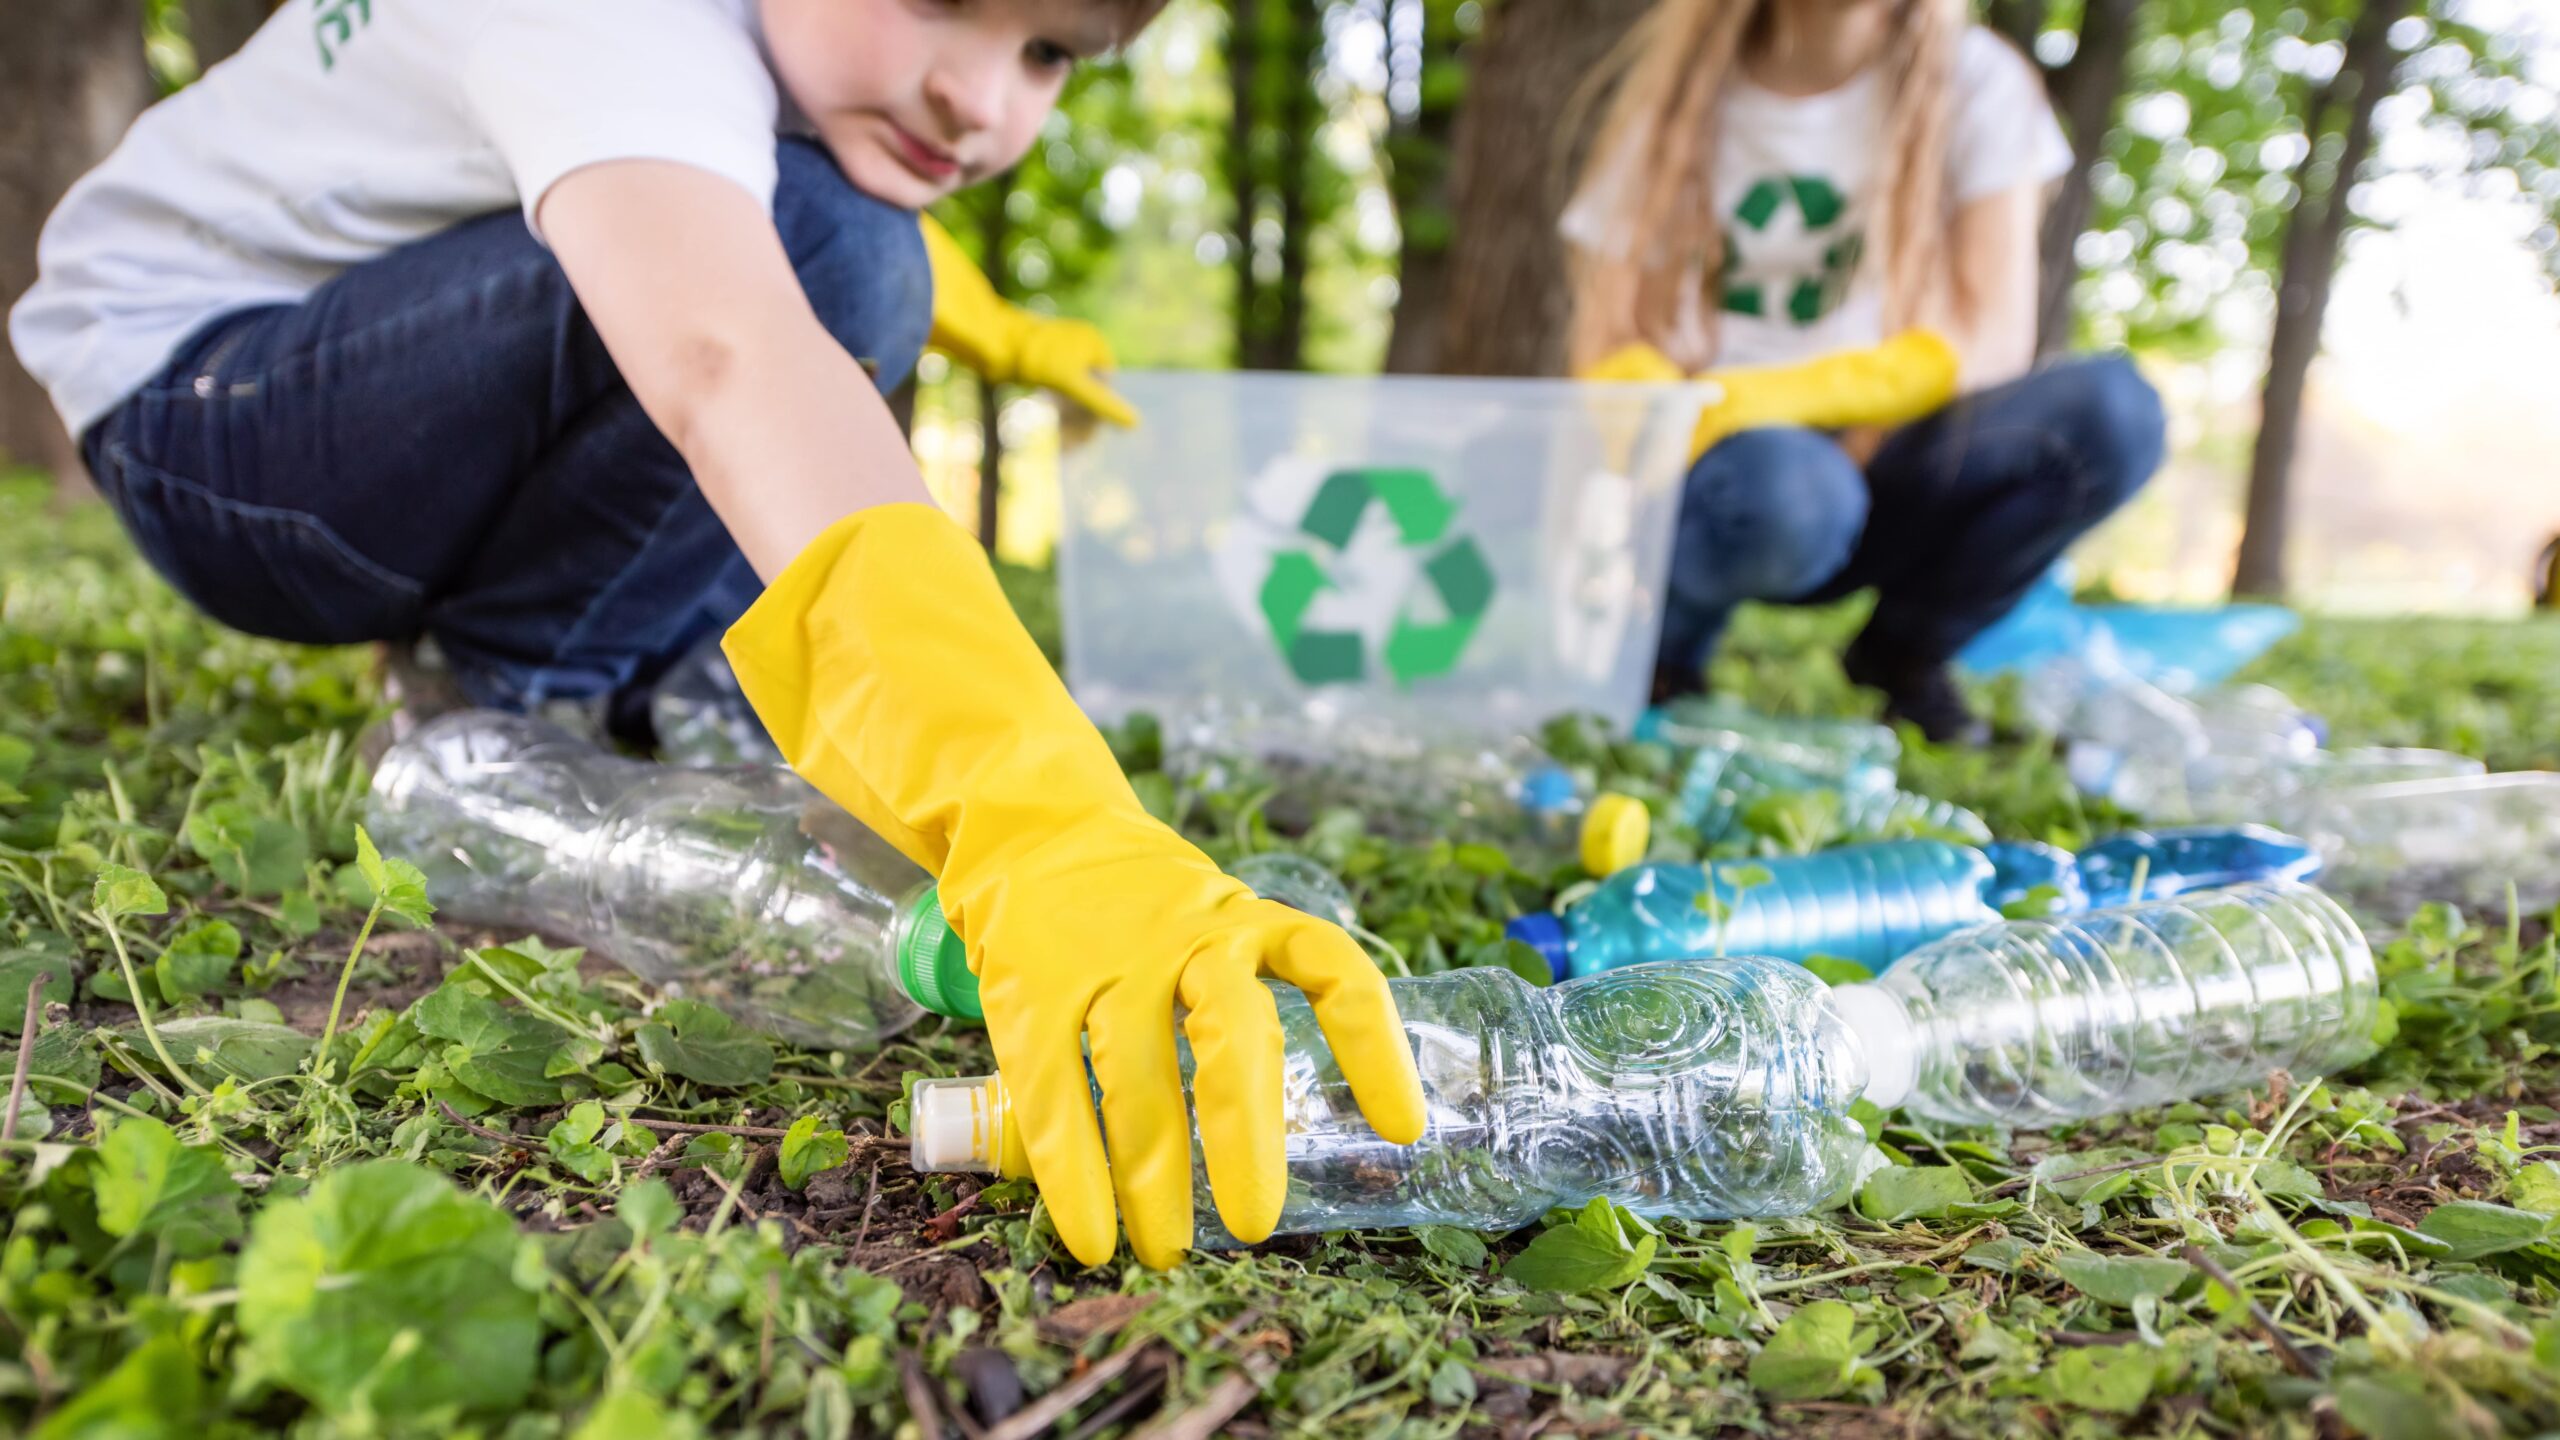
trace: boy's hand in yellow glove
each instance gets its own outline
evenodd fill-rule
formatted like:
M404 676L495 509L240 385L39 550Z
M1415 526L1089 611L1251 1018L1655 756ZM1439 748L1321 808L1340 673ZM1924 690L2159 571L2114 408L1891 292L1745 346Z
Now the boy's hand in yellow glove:
M1336 1059L1377 1133L1399 1144L1420 1138L1426 1115L1411 1052L1383 976L1341 929L1255 896L1142 808L1106 746L1012 614L977 544L932 506L893 503L842 520L793 561L726 638L743 689L796 771L937 875L946 918L966 942L999 1067L1028 1157L1064 1244L1088 1265L1112 1255L1114 1199L1139 1259L1153 1266L1175 1264L1193 1237L1191 1145L1174 1043L1177 1005L1196 1061L1193 1097L1213 1197L1227 1230L1248 1243L1271 1233L1285 1199L1281 1031L1263 973L1300 986L1313 1002ZM1082 1042L1088 1039L1110 1144L1097 1129Z
M1839 352L1792 364L1718 369L1699 377L1721 386L1723 397L1703 410L1691 442L1693 461L1726 436L1751 428L1790 424L1820 429L1899 425L1929 414L1946 405L1956 394L1958 358L1948 342L1933 332L1913 328L1871 347Z
M950 235L929 213L918 215L933 278L933 319L930 343L990 380L1047 387L1114 425L1134 426L1137 414L1101 377L1115 364L1111 348L1099 330L1084 321L1043 317L1003 301Z

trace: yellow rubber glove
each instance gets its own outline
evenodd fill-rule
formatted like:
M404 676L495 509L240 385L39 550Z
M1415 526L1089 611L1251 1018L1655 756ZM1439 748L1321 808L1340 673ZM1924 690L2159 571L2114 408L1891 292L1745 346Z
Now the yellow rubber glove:
M796 771L937 876L945 916L966 943L995 1053L1033 1173L1067 1249L1089 1265L1113 1254L1114 1195L1137 1257L1153 1267L1177 1263L1193 1237L1192 1158L1175 1042L1176 1005L1195 1058L1194 1105L1213 1198L1226 1229L1249 1243L1272 1232L1285 1199L1281 1032L1264 972L1303 989L1372 1128L1396 1144L1419 1139L1426 1115L1414 1062L1383 975L1342 929L1256 896L1143 809L1109 750L1010 610L981 547L936 508L896 503L840 521L791 563L726 637L725 648L747 697ZM1080 1041L1088 1039L1110 1140L1107 1166Z
M991 381L1020 383L1049 388L1114 425L1135 426L1137 414L1100 376L1115 364L1111 348L1099 330L1084 321L1043 317L1005 302L950 235L929 213L918 215L933 279L933 317L929 343Z
M1842 351L1794 364L1717 369L1699 377L1721 386L1723 398L1704 409L1692 438L1692 460L1727 436L1746 429L1777 425L1796 425L1822 429L1898 425L1927 415L1946 405L1956 394L1958 358L1950 343L1932 331L1913 328L1865 349Z

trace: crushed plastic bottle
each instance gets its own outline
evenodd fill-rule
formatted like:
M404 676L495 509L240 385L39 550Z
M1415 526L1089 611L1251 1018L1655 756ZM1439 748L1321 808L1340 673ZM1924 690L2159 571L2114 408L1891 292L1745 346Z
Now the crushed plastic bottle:
M1850 779L1842 783L1751 751L1708 748L1693 754L1674 800L1674 818L1695 828L1703 842L1711 845L1740 834L1753 807L1770 798L1791 793L1827 792L1838 796L1838 821L1842 834L1860 838L1907 837L1914 834L1933 834L1978 844L1991 840L1991 829L1978 815L1957 805L1894 788L1889 774L1870 768L1853 771Z
M688 653L665 673L652 696L650 714L660 757L671 764L694 769L753 765L780 765L786 762L745 697L716 638Z
M1559 975L1581 976L1649 961L1746 954L1803 960L1817 954L1846 959L1878 972L1912 949L1947 932L2000 918L1986 899L1995 870L1981 850L1945 842L1921 840L1846 846L1814 854L1749 861L1639 865L1610 878L1559 916L1543 912L1517 917L1506 933L1540 951Z
M1434 1224L1501 1230L1601 1195L1647 1216L1711 1219L1802 1214L1840 1196L1857 1177L1867 1145L1848 1109L1859 1098L1943 1123L2033 1127L2229 1091L2282 1067L2300 1079L2334 1071L2370 1054L2380 999L2370 952L2351 920L2317 890L2273 883L2075 917L1988 925L1937 941L1880 981L1826 989L1790 964L1759 957L1636 965L1541 990L1490 966L1391 982L1426 1092L1426 1133L1411 1147L1386 1144L1364 1122L1303 996L1277 991L1286 1040L1283 1089L1290 1183L1280 1233ZM1027 1174L1000 1076L918 1081L911 1099L915 1169ZM1193 1178L1204 1247L1233 1244L1218 1227L1195 1137Z
M2292 822L2329 862L2324 884L2377 918L2399 923L2427 900L2449 901L2475 913L2502 916L2508 912L2510 884L2516 905L2529 914L2560 906L2560 772L2528 771L2420 780L2327 790L2301 799Z
M2263 826L2245 825L2124 832L2094 843L2080 852L2075 864L2088 908L2099 908L2173 897L2193 890L2223 887L2247 882L2278 880L2308 882L2320 873L2322 858L2308 842Z
M1853 1182L1868 1142L1848 1110L1867 1082L1855 1042L1818 981L1794 964L1755 958L1716 963L1636 966L1540 990L1503 968L1478 967L1389 982L1424 1085L1426 1135L1410 1147L1386 1143L1367 1126L1303 995L1274 986L1286 1046L1282 1087L1290 1183L1280 1233L1444 1223L1474 1229L1515 1229L1552 1208L1605 1196L1642 1215L1706 1219L1793 1215L1814 1210ZM916 1169L1028 1173L1007 1126L1008 1098L999 1079L918 1080L911 1096ZM1203 1248L1232 1246L1217 1220L1195 1140L1196 1215Z
M976 986L923 870L785 769L677 770L609 755L541 722L482 710L440 716L391 749L376 769L367 824L383 850L419 864L442 916L470 924L538 930L579 943L642 976L796 1043L818 1048L859 1049L906 1028L923 1013L910 993L938 996L943 1013L970 1013Z
M1950 936L1913 952L1876 982L1835 992L1835 1004L1859 1033L1871 1076L1867 1099L1938 1123L2033 1128L2228 1091L2283 1068L2299 1080L2335 1072L2371 1054L2380 1004L2376 971L2364 936L2335 901L2306 885L2278 882L2236 887L2065 918L2011 921Z

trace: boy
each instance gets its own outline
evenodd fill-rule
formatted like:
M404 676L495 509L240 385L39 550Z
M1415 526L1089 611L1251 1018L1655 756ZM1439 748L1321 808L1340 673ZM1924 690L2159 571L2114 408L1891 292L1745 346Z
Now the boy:
M1377 1131L1401 1143L1422 1133L1421 1091L1382 977L1341 930L1255 898L1147 813L1007 607L975 542L932 507L877 386L896 382L925 340L930 292L968 279L927 261L913 210L1021 158L1077 59L1121 43L1163 0L376 0L285 9L237 57L141 119L113 156L69 193L43 236L40 281L12 312L12 340L80 438L97 483L156 569L217 619L277 638L327 643L433 635L474 700L518 709L628 695L765 582L725 642L745 690L795 769L939 876L946 915L968 944L1029 1161L1066 1247L1089 1265L1112 1254L1115 1195L1138 1259L1174 1264L1192 1236L1191 1146L1175 1059L1174 1004L1187 1007L1202 1148L1221 1220L1244 1240L1270 1233L1284 1197L1280 1029L1262 971L1304 987ZM980 307L941 337L1000 375L1056 384L1109 410L1098 336ZM1107 1167L1086 1081L1086 1038L1110 1137Z

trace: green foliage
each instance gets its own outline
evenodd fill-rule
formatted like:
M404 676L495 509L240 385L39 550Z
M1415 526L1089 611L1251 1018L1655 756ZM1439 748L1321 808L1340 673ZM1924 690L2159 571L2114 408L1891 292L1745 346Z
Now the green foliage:
M727 1015L699 1002L673 999L660 1008L654 1021L639 1028L637 1038L641 1055L650 1066L669 1074L708 1085L737 1087L760 1082L773 1071L774 1053L771 1044L740 1026Z
M779 1146L778 1165L784 1182L795 1190L804 1189L813 1176L844 1164L850 1155L849 1143L841 1129L821 1129L819 1117L805 1114L792 1124Z

